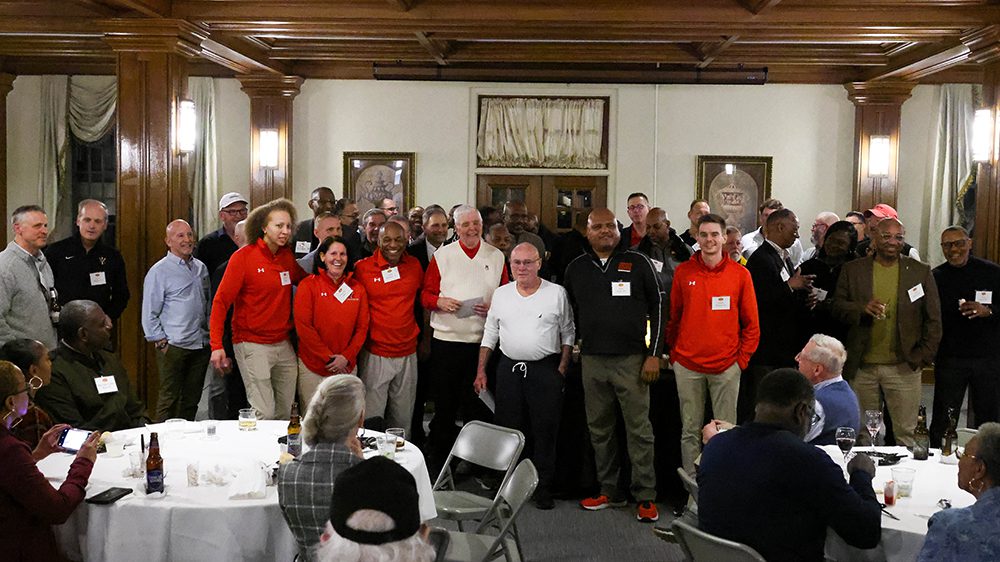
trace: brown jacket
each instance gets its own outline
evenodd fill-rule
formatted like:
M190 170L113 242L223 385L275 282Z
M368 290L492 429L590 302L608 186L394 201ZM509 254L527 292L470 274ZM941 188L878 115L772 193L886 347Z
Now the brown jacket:
M937 288L929 266L907 257L900 257L896 324L899 360L916 369L932 364L942 335L940 304ZM843 266L833 299L832 314L849 328L846 344L847 361L842 375L850 381L856 373L871 336L872 318L864 310L873 295L873 274L874 258L869 256L852 261ZM908 291L919 284L922 285L924 295L911 303Z

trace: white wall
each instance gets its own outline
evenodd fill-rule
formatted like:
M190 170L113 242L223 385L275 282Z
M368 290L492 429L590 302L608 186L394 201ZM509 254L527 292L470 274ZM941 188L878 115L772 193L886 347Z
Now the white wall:
M220 194L236 191L249 197L251 147L249 131L250 123L250 106L249 99L240 89L240 82L234 79L216 79L214 84L216 101L219 189Z
M8 213L20 206L28 204L38 204L41 200L39 166L41 98L41 80L39 76L19 76L14 80L13 89L7 96L7 205ZM13 238L9 217L3 217L9 240Z
M941 86L917 86L912 93L912 97L903 104L901 114L900 145L898 180L897 210L906 228L907 241L918 249L923 260L929 259L928 243L937 244L939 233L928 233L931 183L933 165L934 129L938 115L941 90ZM938 266L940 262L930 264Z

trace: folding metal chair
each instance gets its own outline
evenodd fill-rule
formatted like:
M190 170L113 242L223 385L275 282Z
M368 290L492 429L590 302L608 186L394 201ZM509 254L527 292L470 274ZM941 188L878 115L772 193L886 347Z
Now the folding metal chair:
M965 447L970 440L978 433L978 429L966 428L960 428L956 430L957 434L957 446L961 447Z
M764 558L752 548L744 544L720 538L707 533L684 521L677 519L672 524L672 528L688 560L695 562L714 562L722 560L729 562L765 562Z

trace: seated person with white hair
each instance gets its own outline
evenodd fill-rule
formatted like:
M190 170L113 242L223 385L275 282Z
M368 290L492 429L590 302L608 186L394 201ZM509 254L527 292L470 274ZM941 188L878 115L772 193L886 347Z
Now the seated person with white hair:
M415 479L404 467L384 457L376 456L345 471L337 478L333 496L330 501L329 520L314 559L321 562L375 562L380 561L431 562L436 558L435 550L427 541L428 528L421 524L418 494Z
M310 560L308 553L319 541L328 517L335 480L343 471L363 461L362 449L357 437L357 429L363 425L365 398L364 384L356 375L330 375L317 388L309 404L302 426L302 438L309 447L299 458L281 466L278 475L279 507L297 542L302 560Z

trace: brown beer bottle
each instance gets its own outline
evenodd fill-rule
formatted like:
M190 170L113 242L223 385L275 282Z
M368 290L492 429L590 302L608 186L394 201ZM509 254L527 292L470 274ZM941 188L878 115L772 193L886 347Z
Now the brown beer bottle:
M947 429L944 435L944 443L942 449L942 457L948 457L955 454L955 449L957 446L956 413L954 408L948 408L947 412L948 420L948 424Z
M300 418L297 403L292 404L290 420L288 425L287 440L287 450L288 454L296 458L300 457L301 451L301 429Z
M926 423L926 409L924 405L920 405L916 426L914 431L913 460L927 460L929 455L929 434Z
M163 460L160 454L160 449L158 441L158 435L155 431L150 434L150 440L146 462L147 494L159 492L162 493L164 489Z

